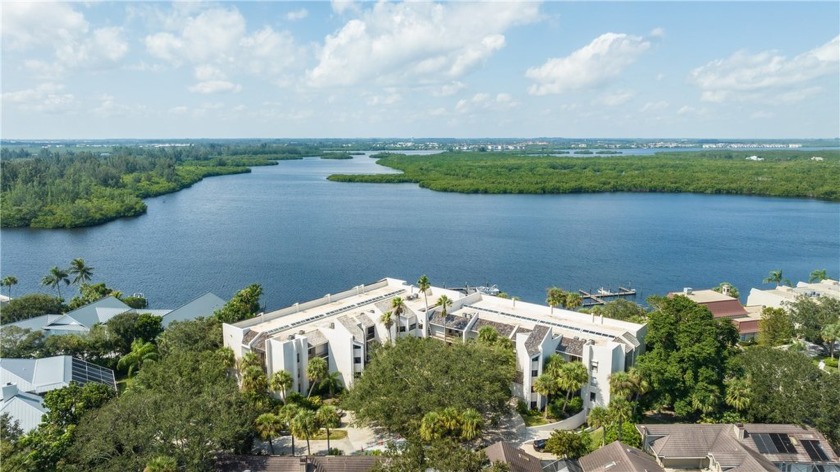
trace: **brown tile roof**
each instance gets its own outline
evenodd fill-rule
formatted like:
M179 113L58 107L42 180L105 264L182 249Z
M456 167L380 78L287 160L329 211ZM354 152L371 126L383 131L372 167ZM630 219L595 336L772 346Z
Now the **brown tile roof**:
M365 456L295 457L281 456L227 456L217 459L215 469L220 472L243 472L247 471L256 472L366 472L371 470L379 460L376 456Z
M737 317L747 316L748 313L738 300L727 300L725 301L718 301L707 303L700 303L707 307L712 313L715 318L726 317L730 318Z
M664 470L655 460L652 456L638 449L626 445L617 441L615 441L579 459L579 463L584 472L662 472Z
M539 459L515 447L511 443L503 442L497 442L484 449L484 451L491 463L494 462L501 462L509 465L511 472L541 472L541 464Z

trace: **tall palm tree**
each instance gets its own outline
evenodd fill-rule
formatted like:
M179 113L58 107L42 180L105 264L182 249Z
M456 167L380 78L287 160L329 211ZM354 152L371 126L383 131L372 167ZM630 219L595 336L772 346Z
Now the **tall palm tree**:
M498 341L499 335L497 330L492 326L482 326L479 330L477 338L478 341L484 344L492 346Z
M546 303L550 306L551 310L551 314L553 315L553 310L555 306L563 306L566 300L566 296L565 292L561 289L557 287L552 287L547 290L547 294Z
M321 357L314 357L309 360L307 368L307 377L310 382L310 387L307 397L310 398L316 384L326 377L329 373L328 365L325 359Z
M566 362L561 355L556 353L552 353L546 360L544 364L544 372L549 374L556 380L560 375L561 370Z
M140 339L135 339L132 343L130 352L119 359L117 366L119 370L127 369L127 376L132 377L141 368L143 364L152 361L156 361L159 357L156 346L150 342L144 342Z
M293 403L289 403L280 408L278 412L278 416L283 424L285 429L290 432L292 444L292 455L295 456L295 439L293 423L296 417L301 411L301 408L297 405Z
M619 371L611 374L609 378L610 392L613 395L627 399L634 393L635 387L633 380L627 372Z
M401 316L404 312L406 307L404 301L401 297L394 297L392 300L392 310L394 315L394 319L396 326L396 338L399 339L399 336L401 324Z
M591 409L587 417L587 422L590 427L596 429L600 427L604 426L609 423L610 417L609 413L607 409L601 406L597 406Z
M427 293L431 286L430 282L427 276L424 274L419 278L417 283L419 288L424 295L424 299L426 311L428 311L428 306Z
M582 388L589 381L589 376L586 368L582 362L569 362L564 364L558 379L558 385L561 389L566 391L566 396L562 410L564 414L571 397L571 394Z
M565 300L564 307L570 310L573 310L582 306L583 301L581 296L577 293L567 292L565 296Z
M249 365L251 366L246 367L242 373L242 381L241 388L243 392L258 393L263 393L268 389L267 381L264 370L259 366Z
M385 326L388 333L389 342L393 342L393 338L391 332L391 328L393 325L393 311L384 312L380 318L380 322Z
M780 269L776 270L771 270L768 275L764 280L763 278L763 283L774 283L777 285L786 285L790 286L791 284L790 280L783 277L783 271Z
M316 411L316 419L318 424L322 427L326 429L327 435L327 440L328 452L331 448L330 441L330 428L336 428L340 426L340 417L336 408L330 405L323 405Z
M828 279L828 275L826 269L818 269L811 272L809 279L809 283L819 282L823 280Z
M623 423L630 420L632 417L632 406L626 398L620 397L611 399L608 411L610 417L616 422L618 427L617 432L619 442L622 440L622 435Z
M444 294L438 298L435 306L441 307L441 315L443 320L444 342L447 343L447 329L446 325L447 307L452 306L453 302Z
M41 282L42 285L51 287L56 289L58 293L58 297L61 299L60 283L64 282L68 286L70 282L67 272L60 268L55 265L50 271L48 275L44 276Z
M274 455L273 442L272 438L280 434L283 427L283 421L279 416L272 413L264 413L257 417L255 421L256 430L262 439L268 439L270 446L271 454Z
M329 372L320 380L319 384L319 388L322 392L326 390L330 396L334 396L336 392L340 390L343 384L342 380L341 373L337 371L333 372Z
M7 276L0 280L0 286L3 286L8 288L8 295L11 299L11 287L14 285L18 284L18 280L13 276Z
M94 268L86 265L84 260L80 258L72 259L68 273L74 276L72 283L75 285L84 284L91 280Z
M549 410L549 404L550 396L557 392L558 386L558 382L556 378L549 374L545 373L535 379L533 386L535 392L546 398L546 402L544 418L547 418Z
M286 402L287 392L293 385L293 377L288 371L282 370L274 373L269 380L269 388L273 391L281 393L284 403Z
M834 357L835 347L835 342L840 339L840 322L836 322L838 323L829 324L823 327L821 331L820 335L827 345L829 349L829 357L832 358Z
M292 431L293 435L301 436L305 437L307 444L307 455L311 455L310 442L310 436L318 430L314 411L303 409L294 417L292 424Z
M476 410L471 408L466 408L461 414L461 438L465 440L471 440L479 436L484 425L484 420L480 413Z
M702 382L697 384L691 397L691 402L694 409L699 411L705 415L711 414L713 412L717 409L720 398L719 392L717 387Z

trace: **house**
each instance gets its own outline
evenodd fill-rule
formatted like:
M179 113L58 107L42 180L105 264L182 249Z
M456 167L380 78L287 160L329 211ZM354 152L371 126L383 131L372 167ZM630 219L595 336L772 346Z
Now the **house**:
M615 441L585 456L581 457L578 461L583 472L664 472L663 467L650 455L636 448L629 446L618 441Z
M682 292L670 292L667 297L681 295L700 305L706 306L715 318L729 318L739 331L740 339L745 341L756 337L759 329L760 310L750 309L742 305L738 299L729 295L728 286L724 286L721 292L713 290L694 290L690 288L684 288Z
M6 413L19 422L22 429L26 432L36 428L47 409L44 405L41 396L50 391L66 387L72 382L82 385L91 382L101 383L117 390L113 371L70 356L55 356L41 359L0 359L0 385L2 385L3 401L0 413Z
M510 339L515 348L517 375L513 388L514 394L534 408L542 407L547 400L532 390L533 381L540 375L549 356L556 353L568 361L584 363L591 379L581 390L584 409L575 419L583 424L586 408L608 405L610 396L608 379L612 372L629 370L643 350L647 326L643 325L503 298L479 292L468 294L433 286L425 295L406 281L386 278L372 284L356 286L349 290L291 306L237 323L223 325L224 345L232 349L237 359L252 351L263 359L269 376L280 370L287 370L294 377L292 390L302 393L309 389L309 381L305 375L309 359L317 356L325 359L331 372L339 372L345 387L364 371L373 343L384 343L402 336L432 338L445 342L474 339L483 326L492 326L500 335ZM400 297L405 303L404 313L388 328L381 321L382 314L390 310L394 297ZM444 317L441 308L432 306L442 294L454 301Z
M64 334L83 334L89 332L92 326L98 323L106 323L115 316L132 310L133 309L112 295L89 304L67 313L51 321L43 327L44 333L49 335Z
M840 472L840 460L821 433L811 428L787 424L637 424L637 428L641 434L644 449L654 455L658 463L667 469L707 469L713 472L740 471Z
M325 457L303 456L226 456L219 458L216 462L215 470L219 472L366 472L372 470L376 464L380 461L380 457L370 456L331 456Z
M209 292L197 298L174 310L169 311L162 315L162 325L165 329L171 323L175 321L185 321L195 319L201 317L207 317L212 316L215 311L223 307L227 301ZM135 310L139 312L146 312L142 310Z
M508 465L510 472L542 472L541 460L517 448L511 443L501 441L493 444L484 449L485 454L491 463L500 462Z
M840 281L829 279L825 279L815 283L798 282L796 287L791 287L780 285L772 289L766 290L762 289L752 288L747 299L747 304L767 307L782 308L795 301L797 297L801 296L812 297L829 297L840 299Z

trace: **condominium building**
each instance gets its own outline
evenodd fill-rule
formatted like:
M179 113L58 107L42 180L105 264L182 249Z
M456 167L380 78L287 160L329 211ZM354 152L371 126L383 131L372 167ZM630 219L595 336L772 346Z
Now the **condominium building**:
M452 343L476 338L481 327L490 326L513 342L516 354L517 377L512 388L515 395L534 407L541 407L546 400L532 390L533 381L543 372L545 362L551 354L558 353L568 361L583 363L589 371L590 381L580 390L585 409L609 404L610 395L608 379L612 372L628 370L643 351L647 326L479 293L467 293L433 286L424 294L415 286L401 280L386 278L372 284L356 286L349 290L261 315L238 323L223 325L224 345L232 349L237 359L252 351L264 360L268 375L280 370L291 372L294 382L292 389L303 394L310 388L306 373L309 360L316 356L326 358L330 372L339 372L345 386L350 386L355 378L361 375L368 361L373 343L385 343L402 336L429 337ZM392 310L392 300L399 296L405 304L404 313L388 328L381 322L382 314ZM443 294L453 301L445 316L435 303Z

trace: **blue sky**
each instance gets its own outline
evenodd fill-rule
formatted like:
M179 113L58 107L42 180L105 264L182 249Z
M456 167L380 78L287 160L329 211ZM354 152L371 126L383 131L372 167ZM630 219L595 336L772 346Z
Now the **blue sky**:
M326 2L218 2L214 3L114 2L54 3L2 2L2 139L314 137L517 137L830 138L840 136L840 4L836 2Z

